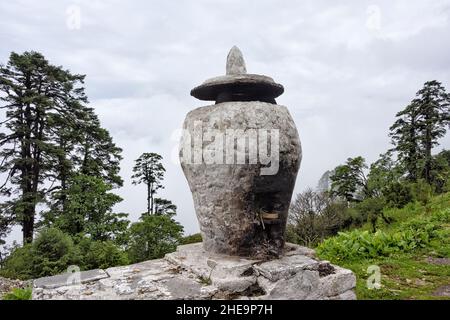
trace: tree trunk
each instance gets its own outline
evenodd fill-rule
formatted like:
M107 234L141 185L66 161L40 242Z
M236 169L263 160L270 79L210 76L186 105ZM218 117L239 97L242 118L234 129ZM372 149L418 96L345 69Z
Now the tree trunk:
M425 139L425 155L424 176L428 184L431 184L431 172L432 160L431 151L432 147L431 128L430 130L428 123L427 125Z
M151 211L151 188L149 183L147 186L147 214L150 215Z
M150 213L153 214L154 212L154 204L153 193L154 195L153 190L153 184L150 184L150 191L149 189L150 197L150 202L151 200L150 209Z
M414 117L412 114L411 119L411 124L410 133L409 131L411 141L408 154L409 158L407 161L407 168L409 172L409 180L413 182L417 182L417 151L418 149L416 133L416 125Z
M25 244L33 242L34 226L35 209L34 205L29 204L31 205L26 206L28 207L24 210L22 223L23 239L23 243Z

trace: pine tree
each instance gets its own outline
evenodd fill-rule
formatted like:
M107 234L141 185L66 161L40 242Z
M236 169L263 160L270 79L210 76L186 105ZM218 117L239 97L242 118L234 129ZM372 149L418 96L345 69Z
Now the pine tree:
M414 102L417 106L421 118L418 124L418 129L420 133L420 141L424 154L424 164L422 176L430 185L431 183L432 177L431 173L433 166L432 148L438 144L438 139L444 136L447 128L450 123L450 95L446 93L445 89L440 82L434 80L426 82L423 88L417 92Z
M82 104L87 102L83 86L84 76L71 73L61 67L53 66L40 54L36 52L26 52L22 54L12 53L6 66L0 66L0 98L3 103L0 107L6 110L6 118L2 123L7 130L0 135L0 151L1 165L0 170L6 177L0 191L7 196L18 195L4 204L2 214L9 215L18 223L22 225L24 243L32 242L35 225L36 211L37 204L43 202L52 190L46 183L55 179L54 163L58 163L58 156L62 152L60 147L57 143L57 133L54 126L76 127L78 113Z
M136 184L144 183L147 187L147 214L154 214L154 195L158 189L164 188L161 183L163 179L165 170L161 162L162 158L159 154L153 153L143 153L135 162L133 169L134 174L132 176L133 184L138 185Z
M119 174L122 149L116 146L107 130L101 127L100 121L91 108L85 112L85 118L82 124L81 132L77 138L78 139L77 154L74 160L78 170L81 174L97 177L109 184L114 188L123 186L123 181Z
M432 183L432 173L433 163L432 150L434 146L438 144L438 139L444 136L447 128L450 123L450 95L446 93L445 89L440 82L433 80L425 83L422 89L417 92L416 97L407 107L396 115L397 119L390 129L390 135L394 146L393 150L397 151L399 161L404 167L409 179L414 182L421 178L425 179L428 183Z
M419 161L422 157L419 142L419 137L418 124L420 116L418 108L415 103L411 103L402 111L396 114L397 120L390 128L390 135L392 143L394 146L393 150L397 152L399 162L407 173L407 178L413 182L417 181L419 174Z

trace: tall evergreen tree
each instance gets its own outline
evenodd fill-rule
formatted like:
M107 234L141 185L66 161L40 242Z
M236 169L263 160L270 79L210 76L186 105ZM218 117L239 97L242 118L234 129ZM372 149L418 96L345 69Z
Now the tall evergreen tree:
M61 215L65 214L67 209L67 201L69 190L71 187L70 183L77 176L82 175L99 178L107 184L114 188L122 186L123 181L119 175L121 155L120 154L122 150L115 145L108 131L102 128L99 120L91 108L84 106L78 119L77 128L68 128L62 127L58 129L57 143L59 147L58 157L58 161L55 166L54 191L50 200L50 210L43 214L44 218L42 222L45 225L49 225ZM90 187L87 184L86 189Z
M159 154L153 153L144 153L135 161L135 165L133 168L133 173L132 177L134 185L138 184L143 183L147 186L147 214L154 214L154 196L158 189L164 188L161 183L163 179L165 170L161 162L162 158Z
M431 153L434 146L438 144L438 139L444 136L447 128L450 123L450 95L446 93L445 89L440 82L433 80L425 83L423 88L417 92L414 102L417 105L418 111L421 116L421 120L418 124L418 129L420 133L420 141L424 155L424 164L422 176L430 185L432 181L432 176L431 172L433 167L433 158Z
M82 124L81 132L78 137L77 154L75 158L75 164L79 172L85 175L97 177L101 179L115 188L119 187L123 185L123 181L119 174L122 149L115 145L108 131L100 126L100 122L96 114L90 109L85 114L85 118Z
M432 176L431 171L433 167L433 158L431 153L434 146L438 144L438 139L444 136L447 128L450 122L450 95L445 92L445 89L440 82L433 80L425 83L422 89L417 92L416 97L407 107L396 115L397 119L390 129L390 135L394 146L393 150L397 151L400 164L404 167L410 181L416 181L420 178L425 179L428 183L432 183Z
M13 217L16 222L22 225L24 243L32 242L33 237L37 204L43 202L52 189L45 183L55 177L54 164L58 162L58 155L61 151L56 138L55 126L74 127L77 121L81 105L87 101L82 85L84 80L84 75L72 74L61 67L51 65L42 55L36 52L26 52L22 54L12 53L6 66L0 66L0 76L1 108L6 110L6 118L2 123L7 130L0 135L0 151L1 163L0 172L6 176L5 181L0 185L2 194L10 196L16 193L17 197L6 202L2 212Z
M419 142L419 137L418 124L420 116L417 105L414 102L410 104L403 110L396 114L397 119L394 124L390 128L390 137L395 148L391 149L396 151L398 155L398 159L401 165L407 173L407 178L411 181L417 181L419 174L419 161L421 158L421 152Z

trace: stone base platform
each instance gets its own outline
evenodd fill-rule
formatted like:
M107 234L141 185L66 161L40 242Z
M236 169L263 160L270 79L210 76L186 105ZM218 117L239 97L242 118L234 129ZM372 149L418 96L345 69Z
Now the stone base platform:
M127 266L110 268L105 270L100 269L36 279L33 284L33 299L38 300L56 299L123 300L134 299L138 300L177 299L291 299L357 299L354 293L355 277L351 271L332 265L326 261L317 261L313 250L292 244L286 244L285 253L280 259L268 261L252 260L236 257L213 255L205 252L201 243L179 246L176 252L168 254L162 259L152 260Z

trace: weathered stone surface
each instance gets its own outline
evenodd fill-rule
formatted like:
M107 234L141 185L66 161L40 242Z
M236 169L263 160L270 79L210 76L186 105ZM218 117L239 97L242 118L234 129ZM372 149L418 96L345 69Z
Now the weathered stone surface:
M39 279L34 280L33 299L40 300L47 299L116 300L128 300L187 299L349 299L356 299L353 290L355 284L353 274L348 270L333 266L334 273L322 277L317 267L325 263L300 254L291 254L294 252L311 251L288 243L287 248L297 248L289 251L290 255L284 254L278 260L267 262L207 253L200 244L192 244L178 247L178 251L167 255L164 259L152 260L128 266L111 268L103 271L106 277L84 277L82 283L70 285L60 281L51 281ZM100 274L96 269L94 273L84 273L88 275Z
M234 46L233 46L229 52L227 57L226 70L226 74L229 75L246 74L247 72L244 59L242 53L238 47Z
M319 262L310 258L306 256L298 255L293 255L291 256L286 256L281 259L277 259L267 262L255 266L256 271L261 275L273 282L283 279L289 278L297 274L301 270L312 270L316 269Z
M0 277L0 300L2 300L3 295L9 293L14 288L25 288L30 287L31 283L30 281L26 281L16 280Z
M356 300L356 295L354 291L353 290L349 290L336 296L329 297L329 300Z
M36 280L34 284L39 287L46 288L53 288L60 287L67 284L72 283L78 279L78 278L75 278L73 273L66 273L59 275L53 276L40 278ZM79 273L79 278L81 283L85 283L91 281L107 278L109 276L103 270L97 269L85 271Z
M303 300L320 299L326 297L317 289L320 281L319 275L317 271L305 270L298 270L300 271L286 278L282 278L276 282L266 283L268 282L261 282L261 287L266 291L267 295L260 298L266 299L281 300Z
M271 77L255 74L247 74L247 72L243 56L241 52L237 47L233 47L230 51L227 57L226 70L226 75L208 79L200 85L191 90L191 95L201 100L206 100L219 102L230 101L263 101L275 104L275 98L279 96L285 91L281 84L275 83Z
M227 130L242 130L241 139L246 133L250 136L249 129L264 129L279 133L279 149L273 152L277 159L266 166L258 162L250 165L248 160L243 164L233 163L195 163L193 158L188 161L182 160L182 167L192 192L197 216L202 234L206 251L224 254L257 257L278 256L284 244L284 235L290 201L301 159L301 146L295 125L287 109L283 106L260 102L228 102L199 108L188 113L184 125L185 132L182 138L181 146L191 146L191 141L203 140L203 150L215 149L211 141L205 141L204 137L213 129L227 139ZM262 220L262 212L276 213L278 217L275 224L269 224ZM243 156L249 150L235 142L232 149L235 154ZM183 147L181 157L185 156ZM202 123L199 130L198 123Z
M349 270L338 267L334 267L335 273L329 275L320 279L319 289L325 296L335 296L354 288L356 284L356 278L354 274Z

